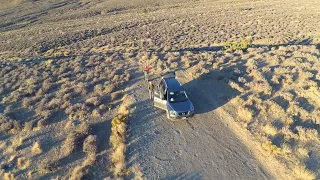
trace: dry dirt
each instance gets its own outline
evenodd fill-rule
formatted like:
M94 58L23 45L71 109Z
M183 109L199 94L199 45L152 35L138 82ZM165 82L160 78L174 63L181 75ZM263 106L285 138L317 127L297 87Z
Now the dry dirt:
M320 2L316 0L243 0L136 0L132 1L118 0L100 1L74 0L70 1L26 0L0 1L0 155L1 175L7 179L87 178L92 179L114 178L110 169L109 152L109 139L111 132L111 119L117 114L122 95L127 93L136 98L135 112L129 120L126 157L128 171L123 173L128 179L141 172L146 179L320 179L319 133L320 129L320 76L319 72L320 44ZM169 70L178 70L178 78L182 82L195 106L197 115L187 121L173 122L167 120L163 112L152 107L152 102L147 97L146 83L142 81L141 68L148 61L155 82L159 79L159 75ZM226 42L244 42L248 42L249 48L235 51L222 48ZM88 136L92 143L83 143Z

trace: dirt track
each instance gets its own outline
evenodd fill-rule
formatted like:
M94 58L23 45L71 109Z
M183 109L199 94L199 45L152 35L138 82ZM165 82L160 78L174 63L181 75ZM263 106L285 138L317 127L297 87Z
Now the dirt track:
M196 80L188 82L188 78L182 73L178 76L179 80L183 83L194 105L197 114L192 118L186 121L174 122L167 120L164 111L158 110L152 106L152 101L148 99L148 94L144 82L137 82L134 92L138 101L136 114L131 122L129 133L129 147L128 158L134 163L138 162L141 166L143 172L146 179L272 179L274 178L254 157L252 153L228 127L228 123L214 111L227 103L236 93L226 83L216 80L215 72L212 72Z

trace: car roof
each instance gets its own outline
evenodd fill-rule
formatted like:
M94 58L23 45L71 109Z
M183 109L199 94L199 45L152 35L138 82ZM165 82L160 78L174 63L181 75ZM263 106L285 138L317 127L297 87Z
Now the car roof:
M184 90L184 89L178 81L179 80L177 80L174 78L167 78L163 80L165 81L168 91L173 92L180 91Z

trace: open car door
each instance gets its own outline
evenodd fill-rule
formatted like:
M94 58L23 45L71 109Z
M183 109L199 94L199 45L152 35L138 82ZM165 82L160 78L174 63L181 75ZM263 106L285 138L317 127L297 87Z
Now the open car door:
M167 101L162 98L160 92L159 93L159 88L156 88L154 94L154 106L161 109L166 110L167 110Z

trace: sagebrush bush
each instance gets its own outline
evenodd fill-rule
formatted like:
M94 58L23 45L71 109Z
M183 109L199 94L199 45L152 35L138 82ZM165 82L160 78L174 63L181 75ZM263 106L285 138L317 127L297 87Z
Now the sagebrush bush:
M65 155L68 155L75 151L77 149L77 145L88 135L90 131L90 127L86 123L82 123L75 131L72 131L68 134L63 146L63 153L64 151Z
M42 153L42 149L39 143L40 142L35 142L32 147L32 152L34 155L38 155Z
M240 118L240 120L244 121L246 123L250 123L252 121L253 117L253 111L245 107L241 107L239 108L237 113Z
M97 136L95 135L90 135L84 140L83 145L83 151L90 155L91 154L96 154L98 148L97 147Z

